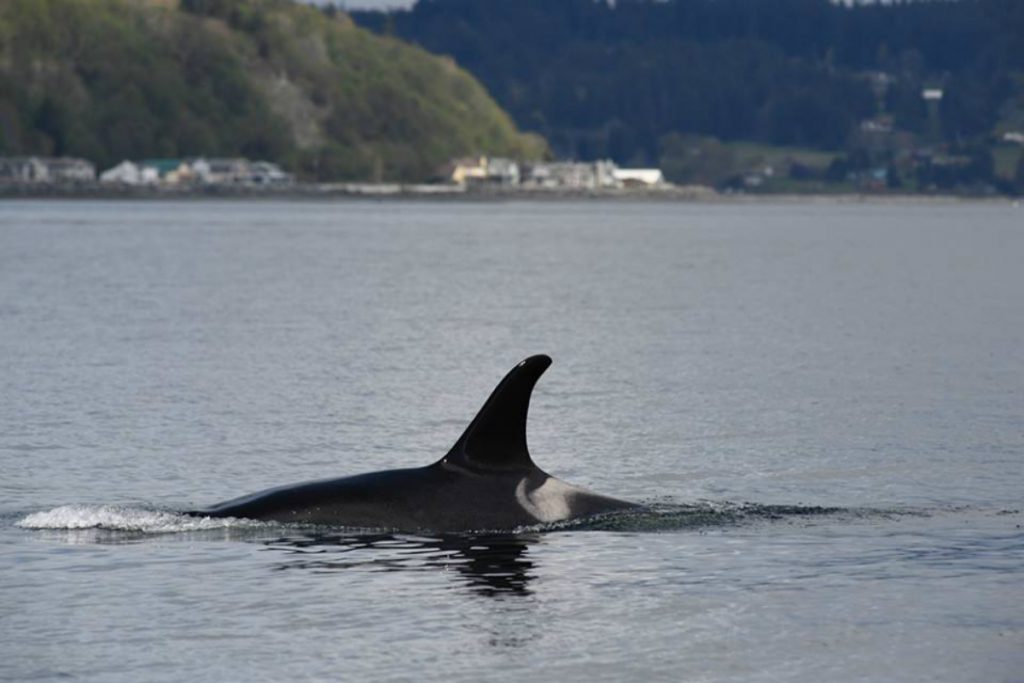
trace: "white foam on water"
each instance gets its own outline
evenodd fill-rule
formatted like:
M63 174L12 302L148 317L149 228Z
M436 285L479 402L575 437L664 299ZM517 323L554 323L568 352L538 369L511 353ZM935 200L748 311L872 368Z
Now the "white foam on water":
M263 522L234 518L196 517L173 512L113 505L64 505L49 510L32 513L15 522L16 526L27 529L103 529L152 533L161 533L261 526Z

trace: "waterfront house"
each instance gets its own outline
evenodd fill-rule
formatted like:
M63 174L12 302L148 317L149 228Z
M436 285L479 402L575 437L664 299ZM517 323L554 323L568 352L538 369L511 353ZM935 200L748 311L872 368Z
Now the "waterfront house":
M451 169L449 175L451 182L461 185L482 181L487 177L487 158L483 156L479 157L467 157L454 160L451 165Z
M527 184L536 187L553 189L558 188L568 188L572 189L591 188L598 186L594 168L592 164L572 162L551 162L549 163L538 163L530 167L527 179Z
M486 159L486 182L496 184L517 186L520 182L520 171L519 164L512 159L495 157Z
M543 188L586 189L612 188L620 186L614 175L617 167L611 160L591 162L546 162L533 164L528 170L524 182L528 186Z
M294 176L284 172L277 164L266 161L253 161L243 158L200 158L192 161L191 166L194 177L203 184L218 185L280 185L294 183Z
M213 158L209 159L198 159L192 162L192 166L195 176L203 183L218 185L245 184L248 180L250 173L248 160L241 158Z
M508 158L479 156L456 159L451 162L445 174L450 181L459 185L468 185L489 184L513 186L520 185L520 167L516 161Z
M40 158L34 157L0 157L0 182L11 183L45 182L49 180L47 168Z
M187 183L195 180L195 174L190 163L184 160L175 158L159 158L157 159L147 159L140 162L139 165L144 168L149 168L155 170L161 183L172 185Z
M294 175L285 172L275 163L264 161L256 161L250 163L249 183L257 185L281 185L292 184L294 181Z
M68 183L89 182L95 180L95 168L92 163L83 159L68 157L36 157L12 157L0 158L0 182L64 184Z
M46 166L50 182L59 183L69 183L92 182L96 180L96 171L93 163L83 159L68 157L42 159Z
M159 175L156 169L152 167L140 165L128 160L125 160L115 166L101 173L99 178L101 182L128 185L147 185L159 182Z
M613 171L613 176L617 184L622 187L631 188L649 188L661 186L665 184L665 180L662 171L657 168L618 168Z

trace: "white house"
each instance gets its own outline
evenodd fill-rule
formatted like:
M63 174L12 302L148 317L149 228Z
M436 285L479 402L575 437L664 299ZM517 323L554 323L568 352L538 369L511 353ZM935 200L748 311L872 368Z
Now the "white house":
M598 183L595 166L589 163L565 162L536 163L530 168L527 180L529 185L546 188L560 188L589 189L597 187Z
M192 167L194 173L202 182L214 184L241 184L247 182L250 172L248 159L240 158L215 158L211 159L200 159L193 162Z
M250 163L249 183L259 185L274 185L289 184L294 182L294 175L285 172L275 163L264 161L256 161Z
M520 169L518 163L511 159L494 157L487 159L486 168L486 180L489 182L504 185L518 185L520 182Z
M286 173L275 163L264 161L253 161L243 158L216 158L208 159L201 158L192 160L190 167L193 177L206 184L219 185L279 185L294 182L294 177L290 174Z
M148 166L141 166L130 161L126 160L100 174L100 181L106 183L115 183L129 185L139 185L156 184L159 180L159 174L156 168Z
M50 182L91 182L95 180L96 173L94 164L84 159L69 157L60 157L56 158L43 158L43 162L46 166Z
M612 188L621 186L614 176L617 166L610 160L591 162L554 162L536 163L530 167L525 179L525 184L535 187L548 188L587 189Z
M656 168L636 168L632 169L620 168L613 171L613 176L618 183L625 187L656 187L666 184L662 171Z

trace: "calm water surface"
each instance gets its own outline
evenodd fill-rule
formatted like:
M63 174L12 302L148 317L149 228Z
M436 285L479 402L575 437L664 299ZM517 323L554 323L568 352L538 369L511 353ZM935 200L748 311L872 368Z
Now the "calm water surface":
M846 205L800 204L237 202L7 202L0 204L0 676L13 680L364 680L1023 681L1024 675L1024 210L1003 204ZM651 505L650 513L573 527L470 536L423 537L188 519L176 511L282 483L432 462L448 449L505 370L534 352L556 359L533 395L530 446L539 466L574 483Z

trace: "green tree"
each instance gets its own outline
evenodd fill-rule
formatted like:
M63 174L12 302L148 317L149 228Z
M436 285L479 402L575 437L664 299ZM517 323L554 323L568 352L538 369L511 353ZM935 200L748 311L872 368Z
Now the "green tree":
M662 138L660 146L660 165L667 179L672 182L682 184L702 184L712 186L719 186L728 180L738 172L735 153L715 138L695 136L685 136L678 133L672 133Z
M132 0L1 0L0 19L0 149L9 153L84 155L104 167L126 158L169 156L245 156L278 161L307 177L323 179L368 179L379 170L385 180L423 180L452 157L482 153L535 159L546 152L546 144L535 136L521 134L475 79L452 63L394 39L378 37L354 25L345 15L328 16L311 7L282 0L181 0L180 5Z

